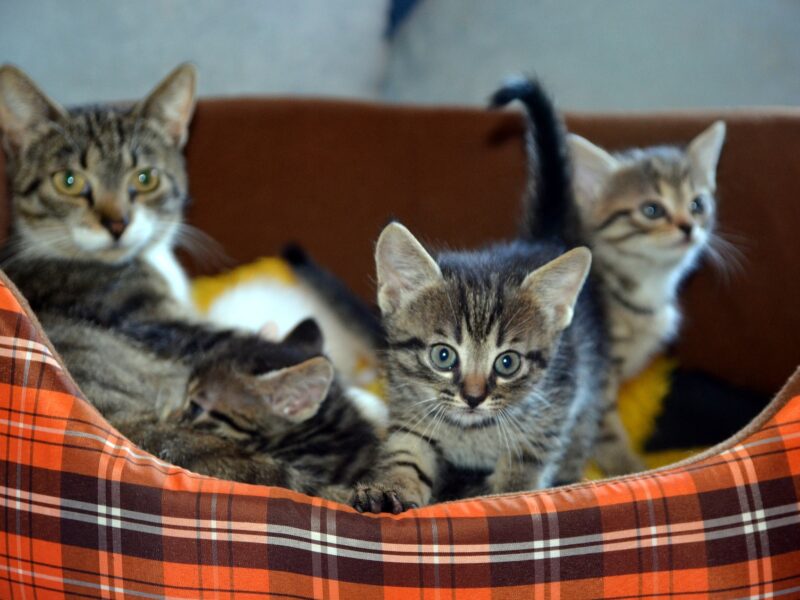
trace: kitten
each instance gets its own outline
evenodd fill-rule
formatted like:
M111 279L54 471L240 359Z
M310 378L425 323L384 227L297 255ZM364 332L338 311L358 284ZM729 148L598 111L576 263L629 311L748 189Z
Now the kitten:
M282 341L282 345L301 349L314 357L305 363L254 377L247 376L231 379L230 374L212 369L190 381L184 404L171 412L166 418L218 436L236 441L237 445L256 455L267 455L290 464L301 472L314 474L317 480L324 484L316 493L345 503L352 487L365 473L378 443L378 424L361 410L353 410L350 402L315 402L308 399L320 397L313 388L335 386L327 394L331 397L345 397L355 400L333 377L333 368L329 360L321 356L323 345L322 331L313 319L306 319L296 326Z
M680 283L696 266L700 257L712 248L716 215L716 169L725 137L725 124L718 120L691 141L686 148L657 146L611 154L582 137L571 134L568 139L574 163L575 189L585 235L592 247L595 271L603 281L611 335L611 355L616 378L621 382L637 374L655 354L674 338L679 328L680 314L677 298ZM596 457L600 467L609 474L621 474L641 469L642 465L631 451L617 412L612 409L604 420Z
M390 434L370 481L357 486L351 503L360 511L396 513L431 502L488 492L497 493L536 489L579 479L598 423L599 390L604 388L607 365L602 310L592 283L586 281L592 259L588 249L575 246L575 225L561 123L548 98L537 84L529 82L538 108L531 116L539 167L538 196L530 203L537 240L519 240L474 251L444 252L433 256L399 223L388 225L376 245L378 299L388 340L385 363L390 399Z
M309 493L322 493L340 470L356 469L369 457L374 438L364 433L360 453L353 452L352 432L341 428L357 422L370 429L336 384L333 368L312 343L273 344L254 334L216 328L197 320L184 302L186 279L172 252L188 196L182 151L194 104L195 70L186 64L172 72L146 99L128 108L104 106L66 110L45 96L23 73L11 66L0 68L0 127L4 136L13 206L13 233L5 249L7 273L24 294L82 391L110 423L136 444L164 460L204 474L251 483L282 486ZM304 434L309 454L297 462L277 457L272 446L252 447L169 416L177 414L203 389L209 390L221 380L252 413L260 400L266 413L286 416L281 429L262 432L265 439ZM317 431L324 433L329 447L341 452L338 462L314 452Z

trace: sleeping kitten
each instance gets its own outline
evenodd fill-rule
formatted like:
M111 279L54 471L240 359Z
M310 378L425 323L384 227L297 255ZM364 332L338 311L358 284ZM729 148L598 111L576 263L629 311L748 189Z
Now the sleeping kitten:
M612 341L611 354L617 380L623 381L637 374L677 333L681 317L677 297L680 282L694 269L703 253L710 249L716 217L716 169L725 136L725 124L719 120L697 136L685 149L667 146L652 147L611 154L574 133L568 139L574 163L574 181L585 234L593 250L595 271L603 281ZM600 466L609 474L621 474L641 469L641 465L630 449L617 412L613 409L605 418L596 457Z
M378 299L388 340L385 363L390 399L390 434L370 481L356 487L352 503L359 511L396 513L432 502L482 493L497 493L536 489L580 479L599 418L600 390L604 389L607 366L602 311L591 282L584 286L592 259L587 248L572 248L575 229L562 129L559 118L541 89L531 82L538 101L531 117L539 162L538 196L531 204L537 241L516 241L475 251L445 252L432 256L402 224L389 224L381 234L376 249Z
M314 386L335 386L327 395L357 400L334 379L332 364L322 356L323 334L314 319L305 319L282 340L281 345L300 349L316 357L302 364L260 375L256 380L250 376L231 378L228 372L218 373L214 368L190 381L184 404L167 415L167 420L188 425L197 430L235 441L238 446L256 455L267 455L291 465L302 473L314 473L323 486L316 493L345 503L353 486L364 474L373 457L378 441L376 423L362 410L353 411L351 402L308 402L306 398L315 397ZM264 397L274 399L265 403Z
M117 429L135 443L164 460L204 474L251 483L282 486L309 493L322 493L341 471L356 470L370 455L370 427L339 389L331 365L311 343L272 344L254 334L216 328L195 319L185 303L186 279L172 252L188 195L182 150L194 104L195 69L186 65L175 70L148 97L128 109L105 106L66 110L45 96L23 73L11 66L0 68L0 125L7 154L13 205L13 234L5 248L5 269L30 304L85 395ZM329 447L340 453L338 462L311 452L293 465L296 455L278 459L272 446L252 447L172 418L203 390L211 390L222 381L230 403L238 397L251 413L262 403L265 413L283 415L278 431L262 431L265 440L303 434L310 450L314 448L316 432L323 432ZM354 452L353 431L359 431L360 453Z

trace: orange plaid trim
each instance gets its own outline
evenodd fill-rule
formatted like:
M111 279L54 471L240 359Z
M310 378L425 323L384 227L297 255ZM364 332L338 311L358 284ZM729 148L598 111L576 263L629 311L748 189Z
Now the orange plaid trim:
M240 598L601 598L800 598L800 381L795 377L795 397L773 402L760 428L711 455L669 469L569 488L441 504L395 516L361 515L344 506L276 488L249 486L203 477L165 463L131 445L86 402L7 282L0 286L0 597L159 598L235 597Z

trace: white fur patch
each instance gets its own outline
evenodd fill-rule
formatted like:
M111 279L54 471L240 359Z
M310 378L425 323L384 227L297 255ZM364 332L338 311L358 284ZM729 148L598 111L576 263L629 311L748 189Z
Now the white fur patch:
M70 234L76 246L81 250L87 252L94 252L104 250L111 246L112 239L110 235L107 231L103 230L92 229L87 227L76 227L70 230Z
M185 272L179 263L172 250L167 245L162 243L145 252L144 258L158 271L162 274L167 281L174 296L177 300L189 307L193 306L190 290L190 284Z
M388 426L389 418L388 408L385 402L375 395L361 388L355 387L351 387L346 390L346 394L360 412L363 417L379 428L384 428Z
M354 382L360 357L371 355L371 350L363 340L348 330L347 324L342 322L334 312L310 290L301 285L292 286L266 278L259 278L238 285L220 295L212 304L206 316L212 322L225 326L239 328L256 332L269 322L273 322L277 327L277 338L281 339L303 320L313 316L323 332L325 353L329 356L339 372Z

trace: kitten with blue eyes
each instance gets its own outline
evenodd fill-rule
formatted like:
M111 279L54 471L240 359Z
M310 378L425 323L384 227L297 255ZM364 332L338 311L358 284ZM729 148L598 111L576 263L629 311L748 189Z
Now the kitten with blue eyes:
M665 146L638 148L612 154L574 133L568 137L574 168L575 191L584 235L592 248L594 260L593 268L603 283L610 331L612 362L616 379L623 381L637 374L677 333L681 321L677 298L680 285L705 253L718 261L733 248L714 232L716 220L716 168L725 138L725 124L718 120L697 136L684 148ZM612 408L604 418L596 452L597 463L607 474L620 474L640 470L642 466L630 449L617 412Z
M375 254L378 283L378 301L388 342L384 360L390 403L390 433L370 479L356 487L352 502L358 511L395 513L432 502L483 494L529 490L579 480L596 433L608 368L602 307L593 283L587 280L591 263L591 252L578 244L563 130L558 116L542 89L532 83L535 109L530 116L538 161L536 197L529 202L533 239L513 241L479 250L430 254L405 227L395 222L386 227L378 240Z

